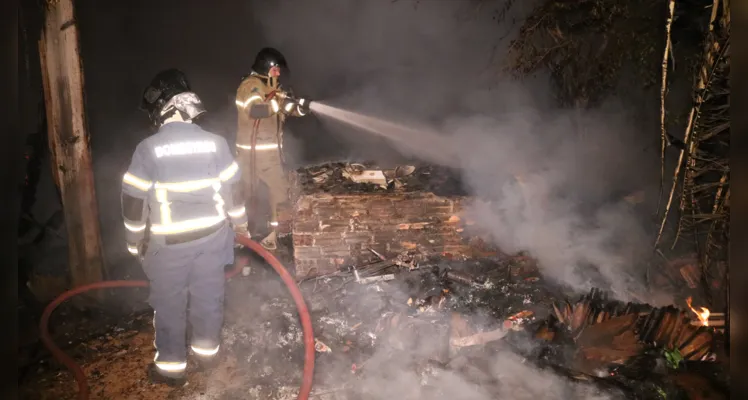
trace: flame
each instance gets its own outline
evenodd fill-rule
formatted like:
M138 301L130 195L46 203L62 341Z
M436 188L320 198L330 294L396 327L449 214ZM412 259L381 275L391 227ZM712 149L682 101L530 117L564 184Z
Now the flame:
M710 311L709 309L704 307L700 307L701 311L695 311L697 310L692 307L692 297L687 297L686 302L691 311L695 313L697 315L703 326L709 326L709 321Z

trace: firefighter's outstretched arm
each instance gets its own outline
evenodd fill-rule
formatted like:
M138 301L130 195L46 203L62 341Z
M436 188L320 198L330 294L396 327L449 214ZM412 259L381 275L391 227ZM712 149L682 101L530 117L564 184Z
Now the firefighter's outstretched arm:
M268 118L278 113L281 108L280 98L276 96L268 97L262 92L261 83L258 79L249 78L240 85L237 91L236 104L240 112L247 112L252 119L261 119Z
M150 212L148 207L149 199L153 192L152 165L151 155L146 146L141 143L136 149L128 169L123 178L121 197L122 214L126 231L126 242L128 250L131 254L142 257L143 243L146 231L146 226Z
M223 140L218 143L218 156L220 172L219 177L221 182L219 191L224 203L225 210L236 232L248 236L250 235L247 229L248 221L245 205L246 201L243 191L244 186L241 181L241 173L238 164L232 156L227 141Z

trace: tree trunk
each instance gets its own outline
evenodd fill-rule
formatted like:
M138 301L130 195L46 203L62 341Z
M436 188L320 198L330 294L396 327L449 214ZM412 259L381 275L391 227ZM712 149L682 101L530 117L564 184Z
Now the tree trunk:
M102 280L104 268L100 230L85 112L84 81L79 49L77 23L74 16L73 0L47 0L44 26L39 45L48 126L49 144L53 177L61 194L69 241L69 272L71 285L76 286Z

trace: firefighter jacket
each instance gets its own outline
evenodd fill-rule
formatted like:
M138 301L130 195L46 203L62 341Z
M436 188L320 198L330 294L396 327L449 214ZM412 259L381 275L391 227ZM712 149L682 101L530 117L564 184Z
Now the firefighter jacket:
M256 130L255 146L257 150L268 150L282 147L282 128L287 116L299 117L304 115L302 108L291 101L286 93L280 89L268 78L253 72L243 80L237 90L236 101L238 112L238 127L236 143L237 148L248 150L252 148L252 133Z
M142 253L142 245L147 237L148 246L161 246L187 242L201 238L221 228L229 219L235 226L247 223L239 167L232 155L226 141L223 137L204 131L198 125L182 122L172 122L161 126L158 132L140 142L135 150L129 167L123 178L122 193L122 208L128 250L135 255Z

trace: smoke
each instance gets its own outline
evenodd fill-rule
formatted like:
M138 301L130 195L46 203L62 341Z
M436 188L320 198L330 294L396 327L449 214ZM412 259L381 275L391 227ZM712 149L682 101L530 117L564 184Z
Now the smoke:
M457 119L450 122L453 142L464 150L458 156L461 169L474 194L488 201L476 203L468 212L479 225L490 233L496 243L505 251L527 250L538 259L547 276L582 290L587 290L592 286L608 288L622 300L651 300L643 285L643 264L651 252L651 238L644 222L632 205L624 200L624 196L651 188L643 177L652 176L646 169L645 154L633 144L626 123L627 115L602 112L574 115L524 109L502 117Z
M441 133L434 128L417 128L340 110L326 105L316 105L315 112L389 139L400 152L459 169L473 195L478 197L466 214L506 252L526 250L539 259L546 275L580 290L588 290L593 286L610 288L613 294L624 300L642 299L646 295L638 267L650 253L651 238L634 209L624 196L643 189L640 166L631 167L631 160L641 159L641 150L627 142L630 132L612 127L625 126L625 115L602 112L589 113L583 116L546 111L541 114L531 109L522 109L505 116L454 118L444 123ZM604 136L599 134L585 135L578 132L605 132Z
M527 364L517 355L507 352L500 354L500 359L492 364L488 371L501 382L509 382L489 391L478 385L467 385L464 378L453 372L446 370L421 374L414 372L405 365L393 366L391 360L387 360L386 365L380 365L363 379L360 389L373 400L400 399L420 399L431 398L465 400L478 400L499 398L517 400L545 399L550 400L560 400L574 398L589 400L609 400L619 393L611 394L603 393L591 386L579 384L575 385L549 372L538 370ZM426 388L413 382L424 382ZM388 381L387 385L381 384Z

